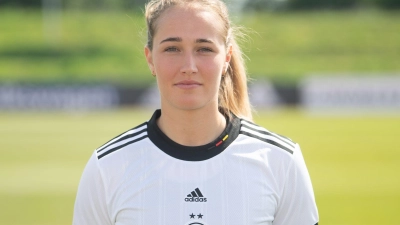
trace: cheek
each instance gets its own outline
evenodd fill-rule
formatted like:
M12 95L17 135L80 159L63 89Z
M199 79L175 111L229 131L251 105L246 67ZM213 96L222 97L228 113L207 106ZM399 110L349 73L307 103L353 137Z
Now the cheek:
M214 77L220 76L222 74L223 66L224 66L223 59L220 58L222 57L215 57L213 58L208 58L203 60L199 60L201 65L202 71L213 76Z
M155 60L155 69L158 75L163 78L166 78L175 74L178 69L177 62L173 60L166 58L160 58Z
M218 64L216 61L209 61L208 63L204 63L203 67L202 65L202 70L201 72L203 79L207 81L208 85L207 86L209 91L212 91L209 93L214 93L214 92L219 90L222 73L222 69L223 65L222 66L220 62Z

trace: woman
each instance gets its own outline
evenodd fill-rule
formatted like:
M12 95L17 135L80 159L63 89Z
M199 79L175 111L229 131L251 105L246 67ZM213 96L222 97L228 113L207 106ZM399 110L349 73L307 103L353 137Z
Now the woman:
M75 205L74 224L163 225L181 225L196 224L211 225L236 224L313 225L318 223L318 215L310 179L299 146L290 140L270 132L251 122L251 112L247 93L246 76L240 50L236 43L224 3L219 0L153 0L146 7L146 16L148 28L148 42L145 48L145 56L152 74L156 77L160 92L161 108L154 113L150 120L114 138L96 150L89 161L82 176Z

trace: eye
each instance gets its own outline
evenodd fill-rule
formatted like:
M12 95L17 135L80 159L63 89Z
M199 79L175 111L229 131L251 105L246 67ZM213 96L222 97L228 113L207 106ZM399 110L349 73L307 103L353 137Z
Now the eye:
M176 47L168 47L163 51L168 52L177 52L180 50Z
M201 52L212 52L214 51L210 48L206 47L203 47L198 50Z

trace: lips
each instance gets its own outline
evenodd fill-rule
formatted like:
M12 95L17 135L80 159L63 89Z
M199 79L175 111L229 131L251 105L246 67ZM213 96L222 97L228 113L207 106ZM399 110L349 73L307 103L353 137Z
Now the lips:
M190 80L184 80L179 82L174 85L175 86L179 88L186 89L191 89L196 88L202 85L202 84L196 81Z

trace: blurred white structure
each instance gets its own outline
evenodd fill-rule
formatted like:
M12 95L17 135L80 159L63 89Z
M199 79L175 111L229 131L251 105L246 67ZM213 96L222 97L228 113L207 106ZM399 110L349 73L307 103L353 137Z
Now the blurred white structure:
M0 85L0 110L50 110L79 111L105 109L116 108L119 104L118 90L114 87L110 85L97 85L93 84L89 85L71 85L67 84L43 85L4 84Z
M311 76L302 81L300 88L302 106L307 110L313 112L337 113L344 112L360 112L358 113L400 111L400 75L391 75L377 74L376 76L368 75L369 76L355 75L329 75Z
M269 81L265 80L257 80L257 82L255 82L249 85L249 95L250 101L252 105L255 109L270 109L275 107L279 105L280 103L279 97L275 89L271 83Z

